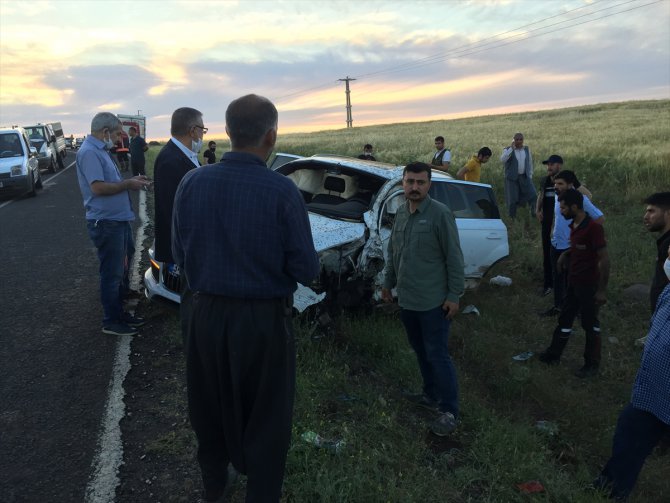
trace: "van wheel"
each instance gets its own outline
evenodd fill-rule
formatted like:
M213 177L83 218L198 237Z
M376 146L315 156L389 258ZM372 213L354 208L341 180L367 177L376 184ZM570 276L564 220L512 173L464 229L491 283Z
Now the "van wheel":
M35 182L35 187L39 189L43 189L43 185L41 177L41 173L38 168L37 173L38 178L36 184Z
M48 171L51 173L55 173L56 171L56 162L55 162L53 157L50 158L50 163L48 167Z
M63 156L64 158L65 153L60 153L58 154L57 155L57 160L58 166L61 170L64 169Z

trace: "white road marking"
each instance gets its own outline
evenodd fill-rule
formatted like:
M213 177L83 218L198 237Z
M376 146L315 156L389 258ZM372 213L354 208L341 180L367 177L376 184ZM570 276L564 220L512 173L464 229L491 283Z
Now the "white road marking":
M131 366L129 357L132 336L119 336L115 356L112 374L108 389L108 396L106 408L102 424L102 431L98 440L98 444L93 463L93 474L87 486L85 499L85 503L113 503L115 499L115 491L119 484L118 470L123 461L123 446L121 436L120 422L125 414L125 405L123 401L125 393L123 382ZM146 208L146 191L140 191L139 198L139 216L141 224L138 228L135 241L137 250L133 261L130 280L131 288L138 290L141 279L140 261L143 242L146 236L147 219Z

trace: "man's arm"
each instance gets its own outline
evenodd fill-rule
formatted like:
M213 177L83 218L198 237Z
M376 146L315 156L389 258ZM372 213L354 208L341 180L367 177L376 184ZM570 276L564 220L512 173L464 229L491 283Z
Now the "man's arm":
M142 148L145 153L148 149L148 146L144 138L142 138Z
M610 268L610 261L607 249L608 248L604 247L599 249L597 253L598 255L599 283L595 298L596 304L602 305L602 304L606 303L606 288L609 280Z
M456 174L456 178L463 180L465 175L466 172L467 174L467 166L463 166Z
M318 256L314 246L308 214L303 198L294 184L290 182L292 186L287 193L288 201L283 205L283 225L285 268L286 274L301 284L308 286L319 275L320 264Z
M500 160L503 164L506 163L511 156L514 150L513 144L504 148L500 157Z
M152 182L145 175L139 175L134 177L117 182L94 181L90 184L92 192L97 196L103 196L114 195L127 190L138 190L150 186Z
M584 185L580 185L577 189L579 192L586 196L590 199L592 198L592 194L591 193Z
M384 283L381 290L382 300L387 303L393 302L393 298L391 290L395 285L397 281L393 260L393 236L397 219L394 222L390 237L389 236L387 251L387 258L385 262L383 275L384 279Z
M540 223L543 219L543 213L544 191L544 187L541 187L541 190L538 191L538 196L536 202L536 217Z
M464 269L463 258L457 226L453 215L450 211L444 214L438 235L445 259L446 263L447 277L447 297L443 304L443 310L448 311L447 318L451 319L459 312L459 300L464 291Z

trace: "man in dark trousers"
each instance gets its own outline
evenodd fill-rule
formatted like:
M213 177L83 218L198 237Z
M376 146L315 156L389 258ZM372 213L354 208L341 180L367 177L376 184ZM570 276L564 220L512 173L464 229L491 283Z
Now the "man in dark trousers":
M128 131L128 135L130 139L129 144L129 149L131 157L131 168L134 176L141 175L145 175L145 157L144 153L148 150L148 146L144 138L139 135L135 127L131 126Z
M600 328L597 321L598 307L606 302L605 292L609 277L610 264L605 240L603 227L592 219L584 210L584 196L575 189L569 189L559 194L560 214L567 219L572 219L570 237L570 248L560 256L558 263L559 270L564 268L569 260L568 285L566 297L550 345L538 358L545 364L557 364L567 343L575 317L581 312L581 322L586 334L584 354L585 365L575 373L580 378L592 376L598 373L601 356Z
M154 163L154 206L155 219L154 234L155 238L154 247L155 259L165 263L175 273L180 272L178 268L174 268L174 260L171 247L173 205L175 193L180 182L186 173L199 166L198 155L199 148L202 144L202 139L207 130L204 126L202 114L199 110L188 107L183 107L174 111L171 120L171 138L160 151ZM180 274L181 288L180 316L182 335L185 344L186 335L189 318L191 296L186 278Z
M202 474L205 501L216 501L223 497L228 482L227 467L230 461L236 470L247 475L247 502L279 502L291 433L295 382L295 346L291 328L292 296L299 282L308 286L319 273L319 260L314 248L308 216L303 197L290 179L267 169L266 160L274 148L277 135L277 109L268 99L254 95L248 95L232 101L226 112L226 129L233 151L225 153L220 163L203 167L186 174L175 195L173 223L173 251L176 262L186 275L193 294L187 341L187 388L190 420L198 441L198 459Z
M641 364L636 377L630 402L619 415L612 443L612 454L599 476L594 483L594 487L606 490L610 498L620 501L625 501L633 490L640 472L647 458L664 436L670 433L670 285L666 284L665 288L659 294L644 347ZM670 281L670 249L666 249L661 268L666 281Z
M423 381L423 393L406 397L416 405L433 410L439 414L429 428L437 436L447 436L456 428L459 410L457 374L448 352L448 340L451 322L459 310L459 301L464 289L464 267L458 232L453 214L449 208L428 196L431 182L431 166L416 161L406 166L403 173L403 189L407 201L398 210L389 242L382 299L386 302L392 302L391 288L396 287L398 298L398 304L402 307L401 318L410 343L416 354Z
M515 218L518 207L528 203L532 216L535 216L536 196L536 192L532 182L533 170L533 163L531 153L528 147L524 145L524 135L521 133L516 133L510 146L504 148L500 159L504 166L505 198L510 218Z

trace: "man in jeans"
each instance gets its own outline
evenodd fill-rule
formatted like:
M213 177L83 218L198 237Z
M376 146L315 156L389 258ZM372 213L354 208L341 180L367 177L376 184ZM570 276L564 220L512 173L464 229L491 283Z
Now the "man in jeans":
M402 308L401 316L410 344L416 353L423 382L423 394L408 398L417 405L438 411L440 415L430 426L431 431L438 436L446 436L455 429L458 416L458 385L456 372L448 352L448 339L451 320L459 312L459 300L464 290L464 272L463 257L454 216L449 208L428 196L432 168L425 163L415 162L406 166L403 175L403 188L407 202L398 209L389 244L382 297L385 302L393 302L391 290L396 285L399 304Z
M122 126L120 120L113 113L101 112L94 117L91 124L91 133L85 140L77 154L76 161L78 181L83 198L89 235L97 250L99 262L101 301L103 308L103 333L115 335L134 335L138 333L137 328L143 324L144 320L124 312L122 307L123 297L128 291L128 269L134 250L131 223L135 218L130 199L129 190L138 190L149 185L150 181L142 175L127 179L123 179L109 152L117 140L121 139Z

